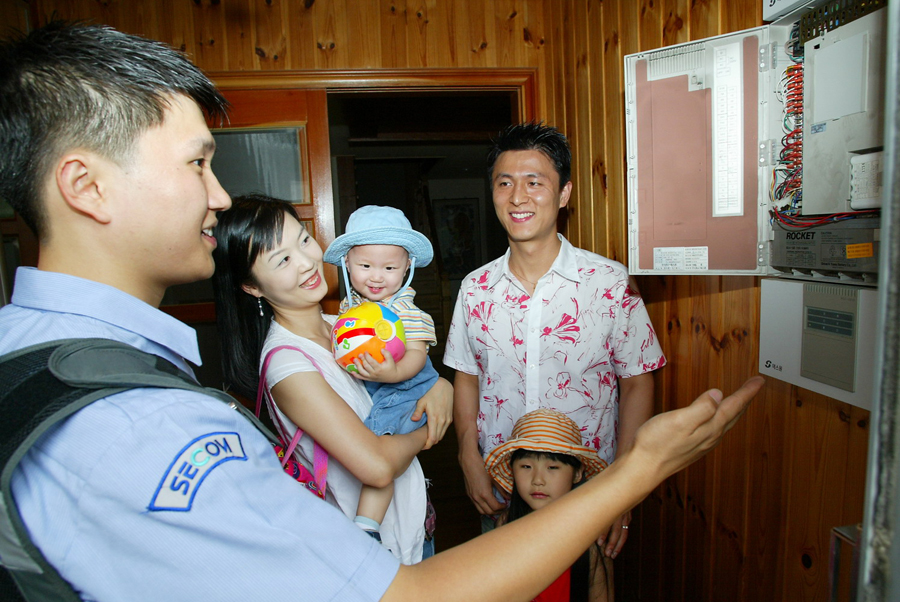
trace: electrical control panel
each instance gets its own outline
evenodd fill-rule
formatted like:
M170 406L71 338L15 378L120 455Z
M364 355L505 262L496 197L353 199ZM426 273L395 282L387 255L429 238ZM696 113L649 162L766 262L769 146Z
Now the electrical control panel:
M871 411L874 392L874 376L877 290L871 288L828 283L776 278L762 279L759 363L760 373Z
M877 187L878 160L871 151L883 147L883 128L885 31L884 10L867 14L836 29L825 31L804 43L804 64L802 210L804 214L832 214L868 208L880 207L880 199L871 197ZM871 173L875 178L860 178L857 192L868 197L865 202L853 204L850 178L855 167L858 176Z
M877 278L880 203L882 190L882 147L886 0L835 0L796 3L772 25L625 56L625 77L629 268L632 274L773 275L874 286Z
M763 19L775 22L763 27L625 56L625 81L629 270L633 274L665 274L778 276L762 280L759 372L867 409L872 407L875 325L884 165L883 143L887 0L766 0Z
M817 228L792 231L777 228L773 233L770 262L773 269L789 276L819 280L839 281L849 284L875 285L877 281L878 263L878 254L880 247L880 231L878 218L863 218L837 222Z

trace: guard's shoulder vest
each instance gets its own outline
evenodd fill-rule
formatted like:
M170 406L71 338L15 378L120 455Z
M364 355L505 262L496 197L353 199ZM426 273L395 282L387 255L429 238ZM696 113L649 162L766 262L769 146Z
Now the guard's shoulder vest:
M223 391L204 387L169 361L122 343L105 339L65 339L36 345L0 356L0 496L0 563L4 568L0 573L0 600L39 602L78 601L80 597L49 563L31 540L21 518L11 492L11 481L14 470L32 445L52 427L94 401L131 389L152 387L190 390L217 398L240 412L273 442L277 439L250 412Z

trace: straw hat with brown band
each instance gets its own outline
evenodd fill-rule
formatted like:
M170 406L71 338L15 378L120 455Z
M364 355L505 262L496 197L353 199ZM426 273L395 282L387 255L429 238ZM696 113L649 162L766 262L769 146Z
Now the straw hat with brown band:
M600 458L595 450L583 445L580 432L575 422L567 416L557 411L549 409L539 409L522 416L515 424L510 439L491 451L485 461L487 471L502 489L511 494L513 481L510 459L513 452L520 449L570 455L577 457L582 463L584 479L590 478L606 468L607 463Z

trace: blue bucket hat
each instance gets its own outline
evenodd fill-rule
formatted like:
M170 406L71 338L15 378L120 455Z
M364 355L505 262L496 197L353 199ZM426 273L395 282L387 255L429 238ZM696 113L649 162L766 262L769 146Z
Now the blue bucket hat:
M346 226L345 233L335 239L328 247L324 255L324 261L341 267L347 291L351 289L344 258L352 247L363 245L390 245L401 246L408 252L410 260L410 272L405 285L390 299L389 306L408 287L412 279L415 268L427 266L433 260L433 246L426 236L413 229L405 215L398 209L384 206L368 205L359 208L350 215Z
M405 249L416 267L425 267L433 260L433 250L431 242L422 234L414 230L403 212L395 208L383 206L368 205L358 209L351 214L346 225L345 233L335 239L329 246L324 255L324 261L337 265L341 265L341 260L352 247L371 244L400 246Z

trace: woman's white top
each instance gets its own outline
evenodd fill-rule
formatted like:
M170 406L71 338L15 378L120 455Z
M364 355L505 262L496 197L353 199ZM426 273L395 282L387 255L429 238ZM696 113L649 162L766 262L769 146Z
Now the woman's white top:
M405 564L421 562L424 537L424 525L426 506L425 482L424 475L418 460L414 458L406 471L394 481L394 496L380 528L383 543ZM290 345L304 350L318 363L327 382L362 421L370 413L372 401L364 386L338 365L330 352L310 340L292 333L273 320L262 352L262 359L272 349L281 345ZM327 480L328 500L335 505L351 520L355 519L362 483L342 465L329 455ZM276 353L271 360L266 375L267 384L270 389L284 378L298 372L317 372L316 368L302 353L286 349ZM314 446L311 437L304 433L298 445L300 459L312 473ZM289 435L293 435L298 427L277 407L277 412ZM332 325L337 316L323 315Z

